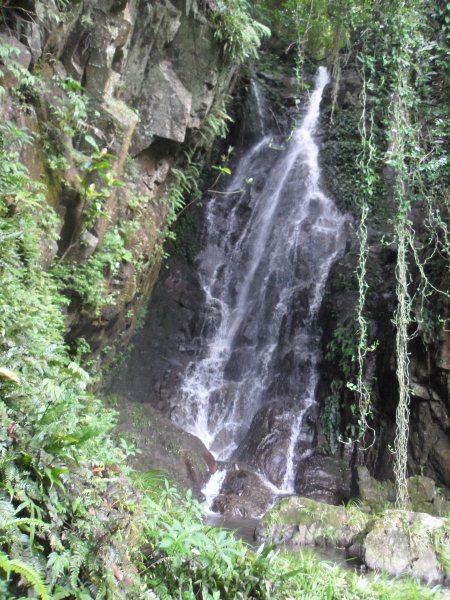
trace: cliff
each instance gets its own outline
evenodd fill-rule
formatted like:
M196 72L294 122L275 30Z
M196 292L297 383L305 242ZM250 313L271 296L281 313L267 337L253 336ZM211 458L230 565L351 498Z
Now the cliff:
M20 146L21 159L32 177L41 184L48 204L55 211L55 232L43 239L42 263L55 272L69 301L66 311L67 340L75 345L80 337L86 340L94 356L108 362L118 348L126 348L141 310L145 307L159 271L164 252L162 248L180 193L186 192L172 167L197 165L212 142L211 123L222 119L224 97L232 92L237 66L224 59L206 3L178 0L149 3L143 0L97 2L93 0L81 3L29 2L3 8L1 44L14 47L14 57L33 80L18 83L13 67L3 81L7 93L2 104L2 120L27 133L31 142ZM191 177L198 180L200 170L194 167ZM19 146L10 133L10 142Z

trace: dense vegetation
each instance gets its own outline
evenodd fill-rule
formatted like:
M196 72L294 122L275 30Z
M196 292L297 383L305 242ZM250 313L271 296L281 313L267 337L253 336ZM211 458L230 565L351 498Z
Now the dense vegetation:
M111 435L115 417L90 391L90 377L64 343L64 309L67 287L85 285L85 294L97 294L105 272L124 257L123 231L112 232L105 253L84 264L82 273L57 264L47 269L43 240L55 240L56 215L46 202L46 185L32 181L20 158L24 147L34 142L27 130L8 120L1 125L0 154L0 335L0 564L2 597L79 598L368 598L433 597L433 591L421 590L408 581L392 583L380 578L366 579L320 562L310 556L277 556L271 549L249 550L228 533L203 526L200 505L154 476L138 477L126 467L126 458L134 449ZM406 251L412 252L424 287L433 299L440 273L429 274L425 267L430 246L440 253L448 252L441 184L445 177L443 105L436 101L439 86L449 90L441 71L446 68L444 47L426 37L432 17L446 36L449 26L445 14L430 15L424 2L308 2L289 0L274 8L271 2L261 3L260 18L288 28L297 44L299 74L308 51L315 59L327 54L339 62L341 50L352 44L355 34L364 28L360 58L367 88L378 95L363 122L361 164L367 201L361 205L361 238L373 202L371 189L378 176L375 160L388 161L398 173L395 188L395 237L399 250L399 310L397 314L399 379L404 396L399 409L398 471L400 502L404 472L404 430L408 383L404 365L409 323L420 314L409 293ZM269 30L254 19L245 0L226 2L210 2L218 37L230 59L239 62L254 56L261 37ZM43 82L20 67L11 48L0 46L3 75L12 74L16 80L13 102L32 103ZM97 189L86 179L86 207L92 219L98 218L102 198L118 183L109 174L108 157L95 146L85 168L104 174L102 187ZM362 296L359 333L361 374L355 386L363 425L370 417L369 395L363 376L364 355L370 342L365 331ZM429 217L424 235L428 244L419 257L408 216L411 202L426 203ZM171 219L181 207L180 190L189 185L180 173L178 187L171 189ZM385 136L372 148L373 123L386 124ZM359 273L363 295L366 252L363 242ZM415 139L416 120L426 124L427 138ZM69 82L75 105L82 112L75 83ZM378 36L382 12L386 36ZM95 296L91 302L114 301ZM1 87L0 101L7 92ZM406 189L405 180L415 182Z

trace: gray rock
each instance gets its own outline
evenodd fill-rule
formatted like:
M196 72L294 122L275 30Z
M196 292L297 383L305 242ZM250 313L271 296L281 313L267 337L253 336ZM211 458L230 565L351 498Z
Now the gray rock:
M357 466L357 476L358 496L362 503L370 508L371 510L378 511L391 503L395 502L395 487L392 481L379 481L372 477L370 475L367 467L361 466Z
M98 237L87 231L85 231L80 235L81 249L81 258L84 260L88 259L93 254L96 249L98 245L99 241Z
M426 514L404 511L388 510L381 517L373 522L370 530L363 543L364 562L371 570L382 570L393 576L408 574L432 584L441 583L444 579L445 573L443 567L438 558L439 550L436 544L437 539L445 546L450 549L450 529L447 520L434 517Z
M409 498L414 509L419 503L432 502L436 492L435 482L431 478L422 476L416 476L408 478L407 486Z
M131 36L133 18L132 13L132 2L126 1L118 4L110 0L100 3L90 1L85 3L72 26L61 53L63 62L70 74L78 80L83 79L85 87L90 96L99 101L103 100L108 96L112 96L120 82L120 75L123 70Z
M12 59L22 67L27 70L31 63L31 53L27 47L14 37L1 34L0 37L1 41L7 46L14 48L16 52L12 55Z
M139 152L150 145L151 139L155 136L179 142L184 141L192 104L192 95L183 85L168 61L163 61L151 69L148 74L148 84L147 93L139 98L137 104L141 116L141 120L134 146L134 152Z
M443 575L440 565L435 552L432 549L428 548L421 552L419 558L412 563L412 575L425 581L429 584L442 581Z
M317 455L313 455L305 460L299 465L296 482L296 490L299 495L322 502L327 502L331 504L336 504L350 498L351 472L347 464L342 460L337 457Z
M450 333L442 330L441 336L440 345L438 361L438 367L443 370L450 371Z

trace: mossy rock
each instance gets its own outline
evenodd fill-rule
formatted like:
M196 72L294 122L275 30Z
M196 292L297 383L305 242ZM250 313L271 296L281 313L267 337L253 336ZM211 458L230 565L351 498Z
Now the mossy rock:
M365 530L369 518L357 508L346 508L342 506L334 506L301 497L294 496L282 500L267 513L255 533L257 540L278 544L288 542L290 547L299 547L307 545L330 546L345 548L351 546L355 537Z
M375 570L382 570L393 576L404 574L409 574L430 584L442 583L448 575L448 557L450 553L450 528L448 520L421 513L395 510L388 510L369 526L370 530L363 543L363 559L368 568Z
M448 491L441 491L437 489L435 483L431 478L423 476L414 476L407 479L409 503L407 507L413 511L436 516L447 516L450 508L450 501L447 495ZM363 510L367 512L378 513L385 509L394 508L395 498L395 487L393 482L389 481L380 481L369 475L367 467L357 467L359 496Z

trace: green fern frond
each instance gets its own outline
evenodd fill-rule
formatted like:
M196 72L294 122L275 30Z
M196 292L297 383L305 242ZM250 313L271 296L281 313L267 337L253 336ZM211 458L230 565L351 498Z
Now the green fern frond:
M13 527L17 527L21 525L36 525L43 528L50 526L42 521L38 519L32 518L14 518L6 521L0 520L0 529L5 529Z
M11 559L4 553L0 551L0 568L5 571L8 577L9 577L12 572L25 578L29 584L36 592L42 600L50 600L49 590L40 573L35 569L23 561L16 559Z

